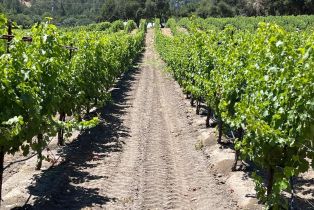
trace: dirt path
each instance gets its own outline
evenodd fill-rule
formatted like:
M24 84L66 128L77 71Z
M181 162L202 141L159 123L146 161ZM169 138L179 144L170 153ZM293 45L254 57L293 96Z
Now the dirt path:
M195 137L190 126L182 103L180 103L181 98L178 93L178 89L173 81L166 76L161 70L163 66L154 49L153 31L150 30L147 35L145 54L130 97L132 106L127 113L125 121L126 125L130 127L130 138L124 140L126 143L124 150L114 168L106 164L104 165L105 171L114 171L113 177L106 180L107 187L104 192L107 196L116 198L118 200L107 205L109 207L130 207L136 209L207 209L210 207L214 209L232 209L232 202L225 198L227 194L225 190L215 185L215 181L207 172L206 164L199 153L194 149Z
M113 92L113 104L100 115L106 122L95 128L81 134L75 142L68 146L63 155L65 162L49 170L44 171L40 176L36 177L33 185L28 188L31 197L22 208L26 209L150 209L236 209L236 204L232 197L232 193L226 186L219 183L211 173L206 159L201 152L194 149L198 133L192 123L180 89L176 83L162 71L164 64L159 58L154 48L154 31L149 29L146 39L146 49L139 68L132 71L123 78Z

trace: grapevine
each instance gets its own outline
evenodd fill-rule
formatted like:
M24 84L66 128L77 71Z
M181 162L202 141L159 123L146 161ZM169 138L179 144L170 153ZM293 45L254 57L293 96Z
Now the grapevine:
M273 23L259 23L255 29L239 27L242 31L233 26L242 23L232 19L233 25L226 24L222 27L211 27L214 22L210 19L205 20L199 19L190 20L185 19L184 24L188 29L188 34L182 33L176 28L180 26L172 19L169 24L175 36L169 37L162 35L160 29L156 27L156 35L157 49L170 68L175 78L187 93L191 94L192 100L203 101L214 115L217 121L219 130L218 143L221 143L222 132L228 128L234 131L236 138L234 143L238 160L238 154L244 159L248 159L256 164L257 169L262 169L268 173L266 183L259 173L252 174L256 184L257 195L271 209L288 208L288 204L281 199L281 193L285 190L291 190L290 179L308 170L313 161L314 139L313 133L314 115L314 50L314 33L310 30L296 31L291 30L294 25L285 25L285 28ZM218 23L225 21L218 19ZM301 22L302 18L295 20ZM247 26L252 26L249 21ZM206 21L212 23L207 25ZM306 16L303 21L307 21Z

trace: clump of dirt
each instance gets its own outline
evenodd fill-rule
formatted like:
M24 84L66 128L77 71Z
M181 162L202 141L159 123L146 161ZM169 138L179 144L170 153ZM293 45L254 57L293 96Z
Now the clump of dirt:
M163 34L163 35L171 37L173 36L172 32L170 28L161 28L161 30Z

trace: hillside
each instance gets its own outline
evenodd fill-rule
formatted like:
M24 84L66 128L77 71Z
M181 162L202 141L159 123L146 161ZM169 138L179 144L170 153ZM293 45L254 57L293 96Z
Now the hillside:
M101 11L102 6L106 0L82 0L78 1L74 0L0 0L0 11L9 14L14 21L18 22L18 24L26 26L30 25L35 22L40 21L44 17L53 17L56 23L63 23L67 25L83 25L88 24L94 22L100 17Z
M82 0L78 1L74 0L29 0L31 3L33 8L36 8L37 14L41 15L42 14L46 12L48 12L52 14L53 15L60 16L81 15L92 16L98 13L100 9L106 0Z
M40 21L45 17L53 17L56 24L65 26L84 25L101 21L113 21L119 19L127 20L132 18L138 22L141 18L150 19L157 17L164 20L171 16L182 17L196 15L204 18L209 17L222 17L245 16L291 15L314 14L314 0L302 0L298 1L292 0L280 0L276 1L266 0L144 0L75 0L0 0L0 12L6 13L9 17L24 27L28 27L34 23Z

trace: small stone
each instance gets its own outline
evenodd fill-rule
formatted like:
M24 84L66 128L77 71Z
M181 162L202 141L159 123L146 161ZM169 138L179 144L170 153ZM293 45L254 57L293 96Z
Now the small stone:
M205 131L198 136L198 141L200 141L202 145L206 147L207 146L211 146L216 144L216 137L214 133L210 133L207 131Z

